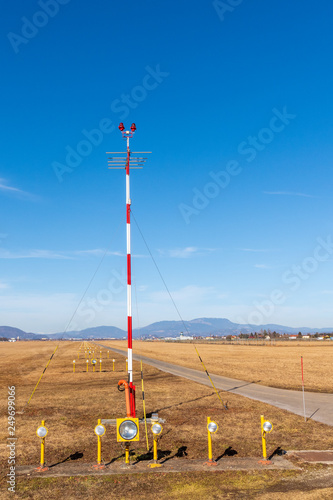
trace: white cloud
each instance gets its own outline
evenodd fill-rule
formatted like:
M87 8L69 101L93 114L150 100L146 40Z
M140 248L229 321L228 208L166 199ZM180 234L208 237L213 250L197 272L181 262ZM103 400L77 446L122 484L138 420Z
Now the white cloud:
M18 196L18 197L32 200L36 200L37 198L36 196L28 192L22 190L18 188L8 185L8 183L5 179L1 178L0 179L0 192L2 192L6 194L12 194Z
M271 192L269 191L265 191L262 193L269 195L273 195L292 196L297 196L304 197L315 198L315 196L303 193L295 192L279 191L275 191Z
M194 256L199 256L206 255L214 251L214 249L204 248L190 247L186 247L184 248L180 248L165 250L159 250L160 254L163 255L167 255L168 257L175 258L188 258Z
M260 252L258 253L264 252L277 251L274 249L261 249L245 248L241 248L238 250L245 252Z
M14 252L4 249L0 249L0 259L44 259L67 260L72 260L78 257L91 256L95 257L112 256L125 256L120 252L114 252L106 251L102 249L81 250L75 251L58 251L42 249L37 249L27 250L20 252Z
M201 300L210 296L215 292L215 287L201 287L194 285L188 285L178 290L170 291L170 293L175 302L187 301L185 302L191 301L191 303ZM160 291L151 293L151 299L155 302L170 300L169 295L167 291Z

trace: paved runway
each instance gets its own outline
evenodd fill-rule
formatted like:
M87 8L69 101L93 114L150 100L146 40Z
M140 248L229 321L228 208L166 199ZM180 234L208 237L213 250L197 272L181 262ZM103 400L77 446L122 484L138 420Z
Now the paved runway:
M302 392L298 391L279 389L244 381L220 376L209 373L217 389L221 389L227 391L269 404L302 416L304 416ZM333 426L333 394L305 392L306 417L328 425ZM162 371L200 383L211 387L211 384L205 372L188 368L157 360L140 355L133 354L133 359L157 368ZM127 351L122 350L103 345L103 347L122 355L127 356Z

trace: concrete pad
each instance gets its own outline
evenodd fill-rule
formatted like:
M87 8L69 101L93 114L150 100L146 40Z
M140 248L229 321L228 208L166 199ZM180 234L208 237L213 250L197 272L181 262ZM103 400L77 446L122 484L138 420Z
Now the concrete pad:
M86 476L146 473L168 473L191 472L218 472L234 470L242 470L246 471L255 470L299 470L299 467L294 466L290 461L281 457L277 456L272 459L271 464L267 465L263 465L259 463L260 458L249 458L227 457L219 460L216 466L209 466L205 464L206 460L174 459L161 460L162 467L154 468L148 466L153 462L143 461L137 463L133 462L130 466L126 466L124 462L117 461L111 464L107 464L104 469L98 469L94 468L94 464L76 463L70 462L52 466L44 472L36 471L37 465L18 466L16 469L17 476L34 477Z
M306 462L313 463L318 463L330 465L333 465L333 450L298 450L287 453L293 456Z

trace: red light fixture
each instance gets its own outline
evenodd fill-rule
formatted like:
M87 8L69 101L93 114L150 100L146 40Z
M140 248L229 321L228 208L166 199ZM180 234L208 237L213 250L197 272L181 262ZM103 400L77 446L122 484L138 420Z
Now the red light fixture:
M125 129L124 124L121 122L118 127L121 132L123 132Z
M131 128L132 133L134 133L136 131L136 127L135 123L132 123Z

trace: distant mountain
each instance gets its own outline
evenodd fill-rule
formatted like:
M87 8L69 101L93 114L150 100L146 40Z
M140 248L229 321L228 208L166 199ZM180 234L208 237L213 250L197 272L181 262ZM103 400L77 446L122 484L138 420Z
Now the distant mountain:
M18 336L20 339L29 340L40 340L43 336L43 335L25 332L17 328L12 327L8 326L0 326L0 337L7 338L15 338L15 340Z
M298 334L299 330L303 334L326 333L333 332L333 328L318 329L305 327L295 328L281 325L273 324L256 325L250 324L240 324L234 323L225 318L198 318L188 321L165 321L157 322L142 328L133 331L133 336L138 337L156 337L179 336L180 332L195 336L200 336L215 335L219 336L232 335L238 335L241 333L261 332L259 330L274 331L280 334L286 333L289 334Z
M180 332L194 336L205 336L214 335L218 336L233 335L238 335L241 333L249 333L259 332L264 330L273 332L291 334L297 335L300 331L302 334L329 333L333 332L333 327L319 329L304 327L296 328L274 324L255 325L249 324L240 324L234 323L225 318L198 318L188 321L162 321L151 324L139 329L133 330L133 338L170 337L174 337L179 336ZM13 338L20 337L20 339L35 340L39 340L42 338L57 339L84 339L103 338L122 339L127 337L126 331L113 326L102 326L89 328L79 331L69 331L65 333L47 334L41 334L27 333L19 329L7 326L0 326L0 337Z
M180 332L182 332L186 335L187 333L198 336L202 335L204 336L208 334L221 334L219 335L233 334L237 333L237 327L239 326L224 318L199 318L188 321L165 321L157 322L142 328L133 330L133 335L137 337L140 336L153 336L157 337L174 336L179 336Z
M65 333L60 333L52 334L52 338L57 339L65 338L63 339L74 338L86 339L93 338L110 338L121 339L127 336L127 332L116 327L110 326L101 326L97 327L89 328L79 331L69 331Z

